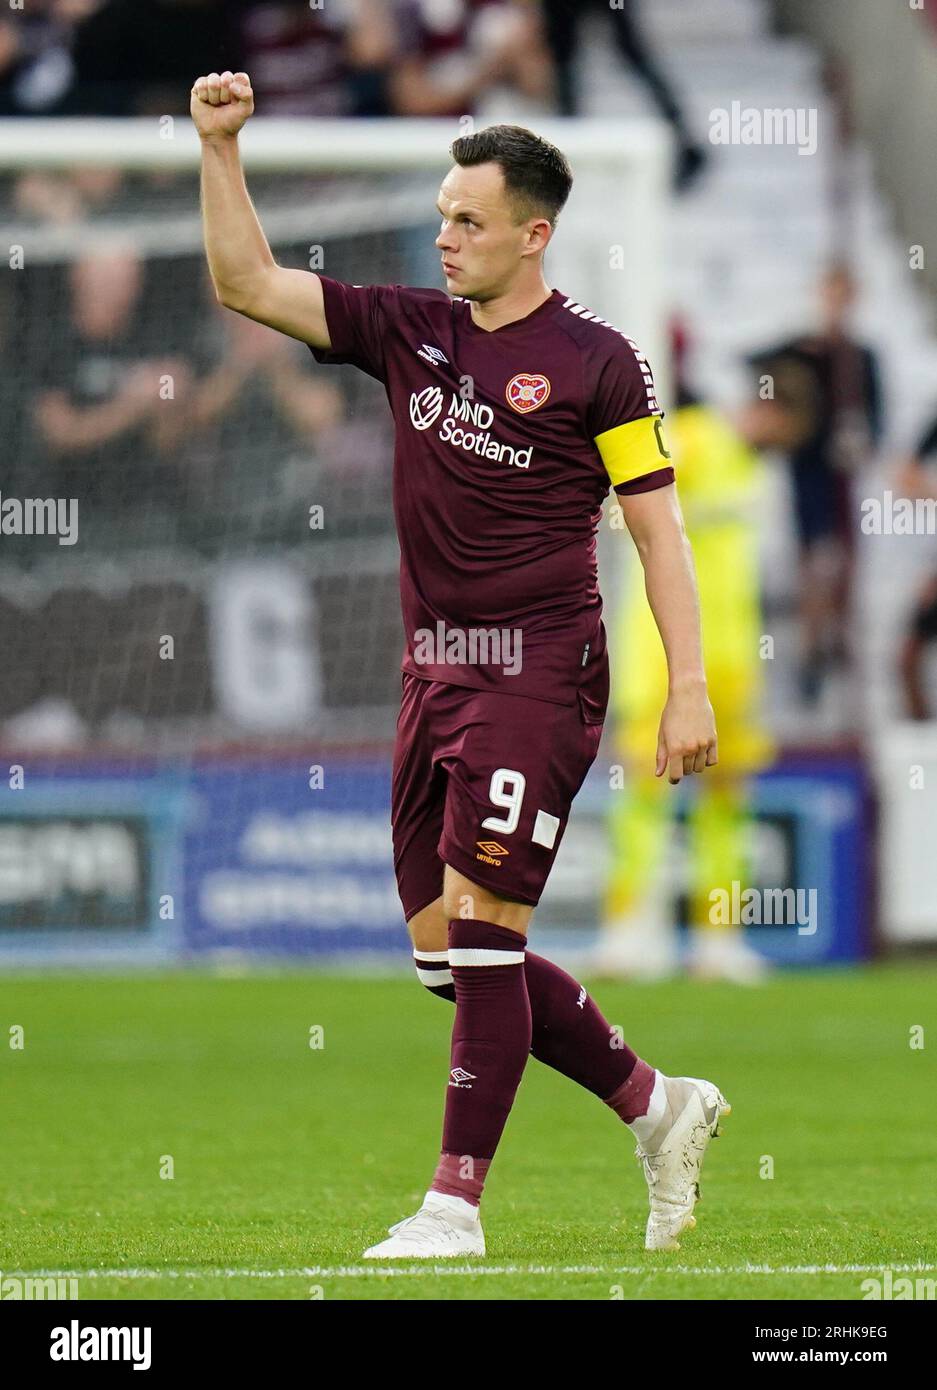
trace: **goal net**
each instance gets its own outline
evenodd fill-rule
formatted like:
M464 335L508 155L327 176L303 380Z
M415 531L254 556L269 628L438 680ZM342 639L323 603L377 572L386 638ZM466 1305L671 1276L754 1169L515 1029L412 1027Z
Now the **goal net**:
M0 812L0 952L88 958L229 951L368 952L405 943L390 863L388 788L402 645L390 483L392 426L381 386L350 368L319 368L305 347L216 305L204 262L198 199L199 142L187 119L6 121L0 151L0 215L10 268L0 288L0 409L6 445L0 497L0 741L11 786ZM440 286L435 199L457 129L448 121L309 122L253 118L240 138L249 188L277 261L356 283L402 283ZM547 260L547 280L633 336L646 351L665 394L663 250L669 159L666 135L653 122L544 121L537 128L569 155L576 181ZM615 602L615 554L600 534L600 571L607 602Z

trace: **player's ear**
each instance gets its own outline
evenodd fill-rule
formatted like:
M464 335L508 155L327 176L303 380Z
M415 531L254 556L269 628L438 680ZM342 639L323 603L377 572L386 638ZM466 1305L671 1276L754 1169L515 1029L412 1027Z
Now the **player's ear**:
M527 250L535 254L545 250L552 236L552 228L550 222L544 218L536 218L529 221L527 233Z

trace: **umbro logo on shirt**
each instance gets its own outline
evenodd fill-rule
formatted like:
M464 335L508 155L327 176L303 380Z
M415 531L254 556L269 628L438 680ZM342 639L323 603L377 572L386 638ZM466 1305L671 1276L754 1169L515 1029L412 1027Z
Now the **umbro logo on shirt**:
M418 351L417 355L435 365L448 365L448 360L442 350L437 347L424 343Z

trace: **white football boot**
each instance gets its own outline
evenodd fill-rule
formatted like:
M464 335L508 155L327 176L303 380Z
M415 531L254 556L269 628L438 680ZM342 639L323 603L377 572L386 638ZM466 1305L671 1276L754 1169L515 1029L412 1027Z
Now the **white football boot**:
M770 961L748 945L741 932L700 928L693 932L687 963L689 972L694 978L702 980L722 980L745 986L756 986L763 983L772 970Z
M389 1238L365 1250L363 1259L441 1259L472 1255L486 1255L486 1245L477 1209L463 1199L432 1192L427 1193L422 1207L415 1215L391 1226Z
M642 1164L648 1186L650 1212L646 1228L645 1249L677 1251L681 1232L695 1227L694 1206L700 1198L699 1175L709 1140L719 1135L719 1118L730 1113L731 1108L714 1082L690 1077L662 1077L668 1106L651 1134L637 1145L635 1155Z

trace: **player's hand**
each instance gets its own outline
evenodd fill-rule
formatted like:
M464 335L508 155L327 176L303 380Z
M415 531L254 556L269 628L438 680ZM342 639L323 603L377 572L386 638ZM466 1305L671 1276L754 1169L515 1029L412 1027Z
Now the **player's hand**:
M664 708L659 731L655 773L659 777L667 771L669 783L676 785L683 777L717 764L717 740L714 715L704 683L691 688L672 691Z
M233 73L227 70L221 74L213 73L198 78L192 87L190 107L192 117L201 139L235 137L254 110L254 100L249 76L243 72Z

